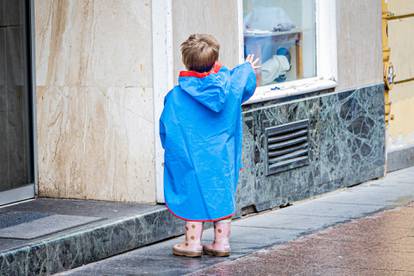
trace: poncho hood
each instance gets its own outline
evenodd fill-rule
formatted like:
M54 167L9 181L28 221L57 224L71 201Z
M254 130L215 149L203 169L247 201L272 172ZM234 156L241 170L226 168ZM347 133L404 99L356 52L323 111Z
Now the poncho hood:
M226 68L217 63L216 63L211 71L203 73L199 73L194 71L181 71L179 77L179 85L181 89L187 93L198 102L214 112L220 112L223 108L227 98L228 92L228 87L230 75L230 71Z

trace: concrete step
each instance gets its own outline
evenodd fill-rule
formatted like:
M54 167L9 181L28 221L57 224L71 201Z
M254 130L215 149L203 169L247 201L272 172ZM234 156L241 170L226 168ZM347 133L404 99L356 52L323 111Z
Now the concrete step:
M183 228L183 222L172 216L164 206L123 203L83 200L71 200L41 198L11 206L0 208L0 275L28 275L51 274L73 268L99 260L172 237L182 234Z

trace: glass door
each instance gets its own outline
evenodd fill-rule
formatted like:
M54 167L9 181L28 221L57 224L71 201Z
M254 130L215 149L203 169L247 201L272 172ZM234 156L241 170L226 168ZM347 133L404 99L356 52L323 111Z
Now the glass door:
M0 0L0 205L33 197L34 193L33 120L32 74L31 36L31 4L29 0Z

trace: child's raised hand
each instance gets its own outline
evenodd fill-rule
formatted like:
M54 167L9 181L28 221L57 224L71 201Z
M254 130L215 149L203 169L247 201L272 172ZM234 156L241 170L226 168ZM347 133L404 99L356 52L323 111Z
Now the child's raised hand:
M246 57L246 62L249 62L253 68L254 70L259 68L262 67L256 64L259 62L259 58L256 58L254 61L254 54L251 54Z

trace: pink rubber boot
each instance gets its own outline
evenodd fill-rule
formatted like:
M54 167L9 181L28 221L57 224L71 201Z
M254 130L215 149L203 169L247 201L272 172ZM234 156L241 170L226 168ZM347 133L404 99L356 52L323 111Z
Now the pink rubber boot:
M215 222L214 227L215 234L214 241L212 244L208 245L204 245L203 248L204 253L210 255L214 256L225 257L229 256L231 251L229 241L229 239L231 231L231 220L225 220L221 221Z
M178 256L195 257L200 257L202 254L203 248L201 244L201 239L203 228L203 223L199 222L187 221L185 228L186 229L185 236L185 241L179 244L174 245L173 250L173 254Z

